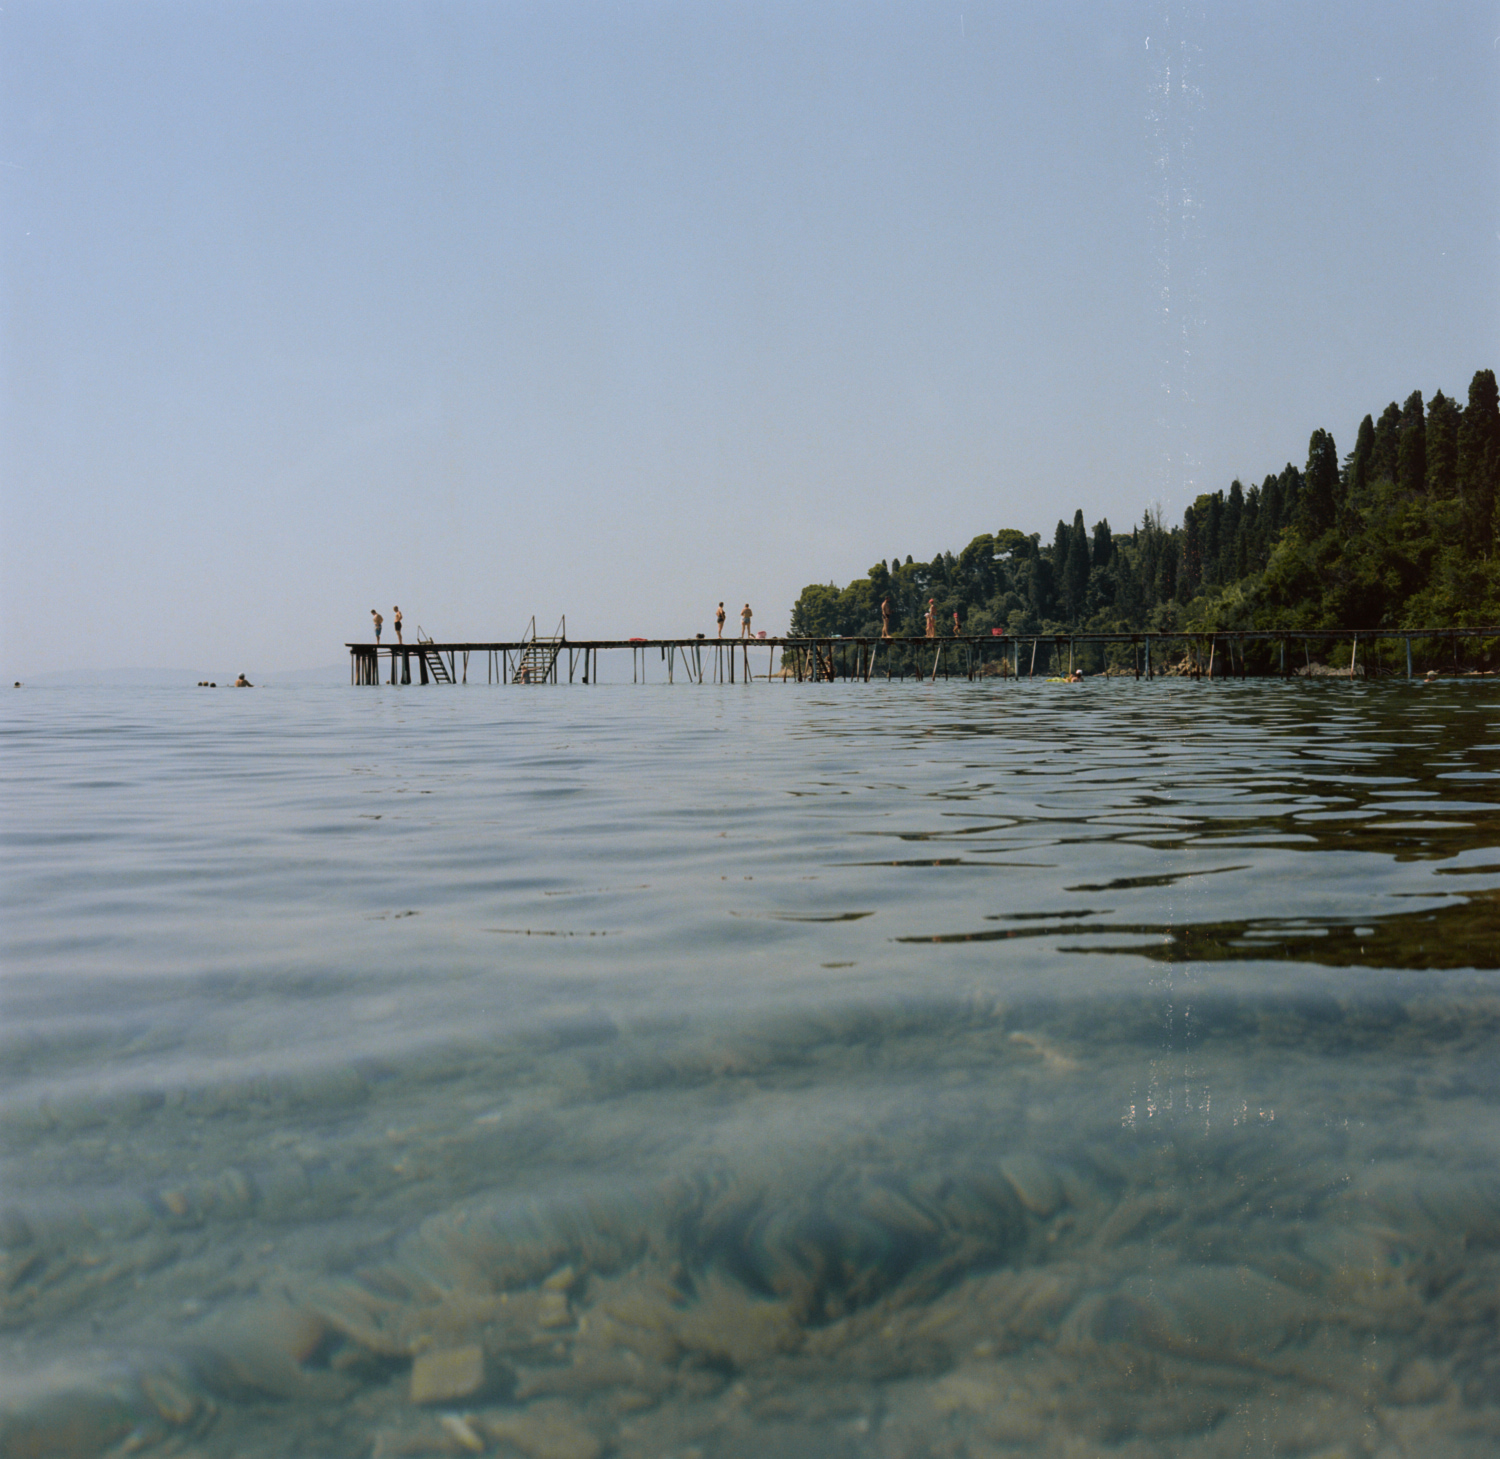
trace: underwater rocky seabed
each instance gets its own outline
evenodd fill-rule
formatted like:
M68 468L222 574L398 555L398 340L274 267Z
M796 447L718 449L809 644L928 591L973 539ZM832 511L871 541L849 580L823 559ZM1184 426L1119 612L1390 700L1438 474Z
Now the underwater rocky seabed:
M143 1015L10 1039L1 1140L11 1187L0 1223L0 1351L7 1371L0 1456L528 1456L1092 1456L1481 1456L1500 1450L1500 1001L1493 777L1473 734L1441 759L1464 820L1421 827L1410 801L1379 830L1330 811L1178 812L1144 844L1176 866L1188 835L1214 838L1217 852L1289 836L1339 855L1352 845L1445 879L1402 910L1312 916L1291 891L1282 915L1245 893L1200 903L1192 921L1140 915L1173 872L1067 885L1093 905L924 919L916 899L880 937L934 976L865 991L838 980L773 1006L641 1010L602 997L508 1037L486 1030L306 1068L31 1097L29 1079L55 1063L149 1065L160 1034ZM989 822L903 833L897 865L926 865L1043 843L1035 824ZM1371 783L1423 782L1366 760Z

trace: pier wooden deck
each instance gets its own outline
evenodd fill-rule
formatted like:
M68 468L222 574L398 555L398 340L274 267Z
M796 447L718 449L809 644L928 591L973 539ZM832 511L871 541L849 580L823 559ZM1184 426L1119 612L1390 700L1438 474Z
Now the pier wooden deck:
M1450 648L1454 665L1463 640L1500 640L1500 625L1444 629L1323 630L1144 633L1097 633L907 637L638 638L571 640L564 637L500 641L349 642L352 684L373 685L383 682L381 659L386 659L389 684L422 683L467 683L472 660L482 655L489 684L541 684L598 682L599 654L629 650L632 655L632 682L647 683L647 667L655 652L658 682L675 683L679 676L692 683L869 681L873 677L1037 677L1039 653L1042 675L1072 672L1078 647L1129 645L1135 678L1154 678L1164 672L1173 648L1193 678L1247 677L1244 650L1247 644L1277 645L1275 676L1294 677L1298 646L1309 664L1313 646L1350 645L1350 676L1358 665L1361 645L1404 642L1405 677L1414 677L1413 642Z

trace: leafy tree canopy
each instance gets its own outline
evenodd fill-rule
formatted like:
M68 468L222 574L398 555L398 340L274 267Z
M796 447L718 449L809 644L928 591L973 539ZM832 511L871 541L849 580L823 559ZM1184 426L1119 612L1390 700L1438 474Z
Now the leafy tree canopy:
M1045 547L1041 535L1010 526L976 536L958 553L943 549L926 562L897 556L844 587L812 583L791 610L794 636L878 636L882 601L889 601L892 633L920 637L929 600L945 630L956 610L967 632L1030 633L1190 629L1438 627L1500 624L1500 394L1493 369L1475 373L1464 405L1438 390L1424 407L1420 390L1359 422L1354 449L1341 464L1331 432L1313 431L1304 469L1291 464L1248 489L1237 479L1226 489L1201 494L1172 528L1151 508L1128 533L1114 533L1105 519L1088 526L1082 509L1059 522Z

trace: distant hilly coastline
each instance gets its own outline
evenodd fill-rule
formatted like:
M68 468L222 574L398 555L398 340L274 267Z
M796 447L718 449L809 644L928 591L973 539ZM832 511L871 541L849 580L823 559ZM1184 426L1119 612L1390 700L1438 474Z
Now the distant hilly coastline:
M893 634L921 635L930 599L939 625L950 625L956 612L967 633L1218 632L1248 630L1445 628L1500 624L1500 401L1493 369L1475 373L1464 406L1439 391L1425 404L1420 390L1359 422L1353 450L1340 461L1332 433L1314 431L1304 467L1291 464L1247 489L1240 481L1198 497L1170 527L1150 508L1129 532L1115 533L1106 518L1087 528L1082 510L1057 524L1051 543L1012 527L975 537L961 552L879 562L848 586L810 584L791 609L793 637L876 636L881 632L881 604L888 599ZM1498 647L1491 642L1468 647L1488 664Z

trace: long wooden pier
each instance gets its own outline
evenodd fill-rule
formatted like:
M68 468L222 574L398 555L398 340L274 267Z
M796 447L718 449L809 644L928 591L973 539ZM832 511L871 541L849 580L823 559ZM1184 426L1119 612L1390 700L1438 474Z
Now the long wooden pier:
M1247 677L1246 645L1274 645L1274 665L1256 676L1295 677L1297 648L1310 668L1313 646L1350 645L1349 677L1355 676L1362 646L1403 642L1405 678L1414 678L1413 643L1451 650L1441 658L1457 667L1459 644L1465 640L1500 640L1500 625L1474 628L1353 630L1255 630L1224 632L1090 633L892 637L639 638L580 640L535 638L510 641L419 641L411 643L349 643L352 685L401 684L422 683L467 683L472 662L482 656L488 684L542 684L598 682L599 654L630 650L633 682L644 683L654 650L659 682L794 682L868 681L873 677L1030 678L1040 676L1072 675L1080 647L1130 646L1129 664L1118 654L1112 671L1150 679L1167 673L1202 678ZM1380 673L1400 674L1400 660L1394 667L1380 666ZM768 655L764 673L756 673L762 651ZM1176 668L1168 670L1174 648Z

